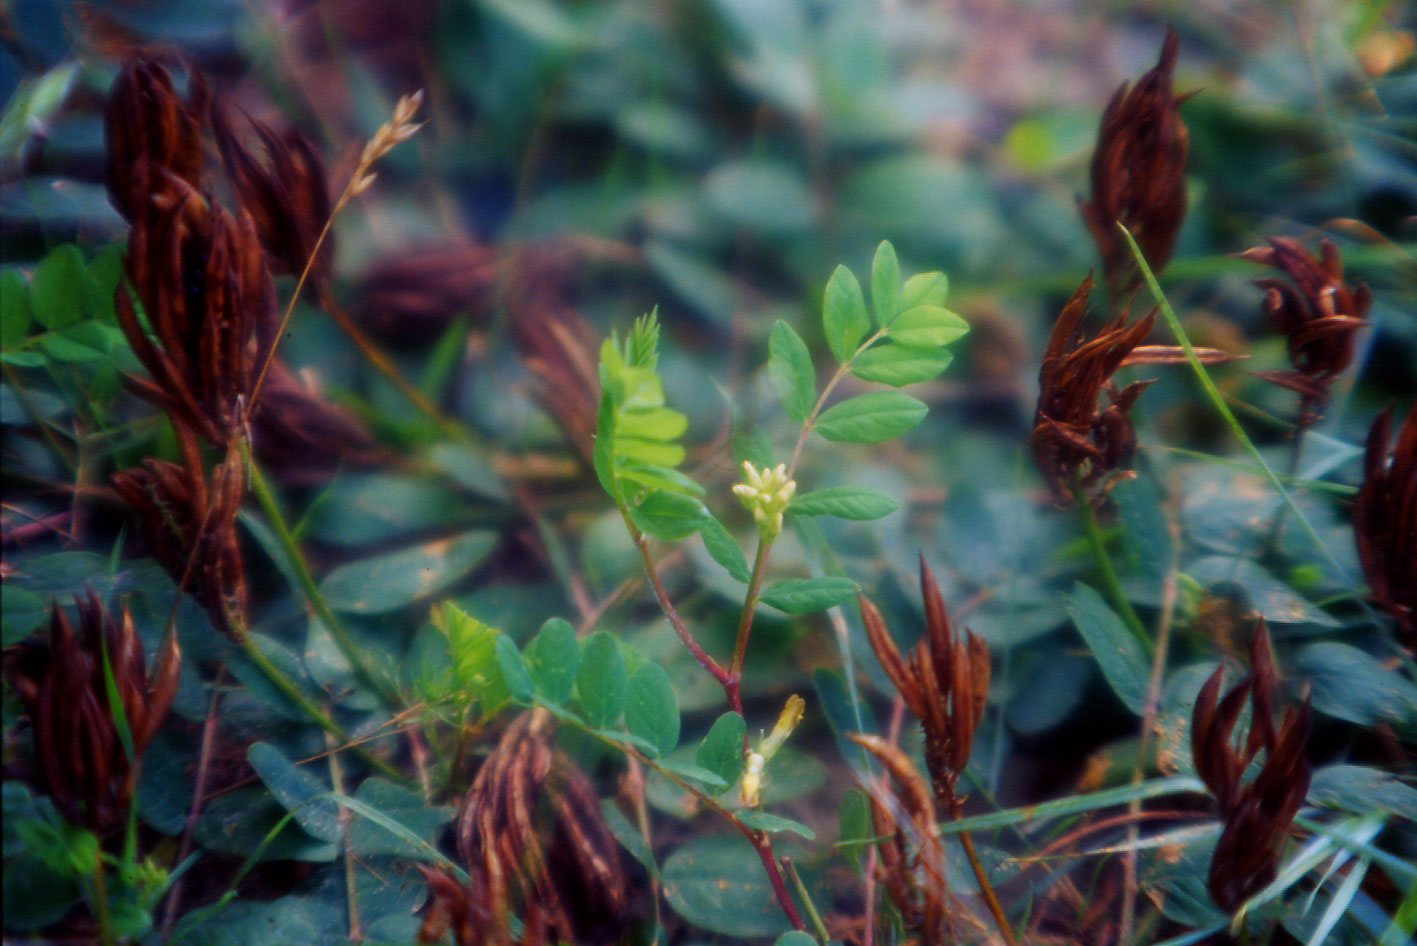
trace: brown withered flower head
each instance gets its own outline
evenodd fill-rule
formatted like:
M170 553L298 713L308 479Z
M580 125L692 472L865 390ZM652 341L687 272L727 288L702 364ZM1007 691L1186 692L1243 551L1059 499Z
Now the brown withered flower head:
M617 844L604 823L595 791L583 774L552 743L554 720L546 710L537 708L516 717L480 768L462 805L457 822L457 848L470 874L471 937L457 940L458 946L497 946L511 942L509 913L518 903L523 927L520 943L531 946L559 942L585 942L618 925L625 909L627 886L620 867ZM597 916L599 926L591 929L586 919ZM550 815L549 826L539 815Z
M124 263L127 276L114 293L118 323L152 380L131 380L140 395L166 410L181 434L195 434L220 447L231 443L249 414L253 386L276 340L277 318L274 286L251 220L244 213L235 218L186 181L145 161L130 171L135 179L144 180L149 197L137 207ZM153 332L151 339L136 315L139 303ZM136 301L128 289L129 280L136 291Z
M870 644L887 674L909 708L921 722L925 738L925 759L935 796L943 812L956 817L965 799L957 793L957 780L969 761L973 736L985 709L990 675L989 652L983 640L967 630L958 637L951 626L940 590L922 554L920 558L920 576L926 621L924 634L907 659L901 655L877 608L863 595L857 597Z
M258 120L246 118L260 140L267 159L262 161L239 138L228 109L218 103L212 110L212 127L223 161L242 208L253 218L260 241L268 254L272 272L298 275L305 269L331 211L326 175L320 158L306 138L295 129L280 134ZM319 288L327 283L333 256L333 239L327 235L311 268L311 278Z
M1328 386L1352 361L1356 336L1372 303L1371 293L1365 284L1350 286L1344 282L1342 258L1336 246L1327 238L1320 240L1320 257L1316 260L1299 241L1281 236L1268 239L1268 246L1250 248L1237 256L1284 271L1290 282L1271 277L1254 281L1265 293L1263 308L1275 328L1286 336L1289 358L1293 370L1259 371L1256 375L1297 392L1301 398L1300 426L1309 426L1317 417L1327 399Z
M62 607L54 606L48 647L30 645L16 661L14 683L31 722L40 773L40 783L66 817L102 835L125 823L143 755L166 715L176 691L181 655L174 635L168 635L149 675L143 647L126 604L115 619L95 593L74 599L80 624L77 633ZM118 707L110 704L104 671L105 653L131 739L132 760L124 747L117 719Z
M1392 410L1380 414L1371 427L1366 446L1363 481L1354 500L1352 515L1359 556L1374 600L1396 619L1399 638L1409 650L1417 650L1417 406L1409 410L1388 460Z
M1295 815L1306 797L1311 773L1303 752L1312 720L1309 701L1298 707L1290 707L1277 730L1272 719L1276 675L1266 628L1262 619L1257 624L1251 643L1251 673L1223 697L1219 697L1224 668L1217 668L1199 692L1192 717L1192 755L1197 774L1214 795L1223 827L1208 871L1207 886L1214 903L1229 913L1273 880ZM1232 744L1232 733L1247 697L1251 708L1251 722L1245 741ZM1263 749L1266 757L1257 776L1248 783L1242 781L1245 771Z
M1112 382L1112 375L1124 365L1153 327L1154 313L1128 324L1126 312L1103 327L1095 338L1086 340L1081 329L1093 280L1090 273L1061 310L1044 353L1039 377L1040 391L1030 442L1034 457L1058 504L1071 504L1073 483L1085 490L1103 482L1102 494L1115 479L1128 473L1125 467L1135 450L1136 436L1128 411L1151 380L1135 381L1119 391ZM1105 389L1111 404L1099 410L1098 397Z
M263 467L288 484L309 485L323 481L340 465L374 466L385 459L363 421L351 412L325 398L311 380L294 372L278 357L272 361L251 426L253 451Z
M1140 286L1141 278L1129 247L1116 225L1120 221L1132 234L1152 270L1160 271L1171 257L1186 208L1184 173L1188 149L1188 135L1177 108L1186 97L1173 94L1172 77L1177 57L1178 39L1174 30L1168 29L1157 65L1142 76L1132 89L1125 82L1118 88L1104 111L1091 166L1091 198L1080 203L1080 211L1101 253L1109 291L1122 295Z
M177 95L169 71L154 59L140 56L128 60L121 69L110 91L105 113L106 160L105 181L111 202L123 217L132 223L150 196L147 178L133 173L142 163L159 169L195 187L199 180L203 164L201 134L210 97L201 75L193 70L189 75L189 100L185 102Z
M373 262L361 280L354 317L371 332L394 344L420 344L437 338L460 313L483 313L490 309L501 267L499 250L494 246L465 242L453 242L386 255Z
M136 513L144 543L180 588L189 591L208 613L214 626L229 636L238 637L245 627L247 592L235 521L244 495L244 473L239 452L234 447L228 450L225 460L212 469L209 483L198 456L193 451L181 465L157 459L146 460L144 466L114 473L111 480L116 491Z

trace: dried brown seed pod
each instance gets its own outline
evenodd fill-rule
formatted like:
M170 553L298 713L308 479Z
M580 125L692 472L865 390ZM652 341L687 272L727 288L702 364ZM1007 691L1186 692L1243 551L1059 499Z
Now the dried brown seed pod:
M210 96L200 73L189 71L189 97L186 103L178 96L167 68L151 58L140 56L125 61L109 93L104 119L106 144L105 184L114 207L131 223L149 196L146 181L132 173L142 163L162 170L196 187L202 168L201 131Z
M1081 203L1080 210L1102 256L1107 285L1114 295L1128 292L1140 286L1141 278L1130 249L1116 225L1120 221L1132 234L1152 270L1159 272L1171 257L1186 208L1184 173L1188 150L1188 134L1177 109L1183 99L1172 91L1172 76L1177 58L1178 36L1168 28L1158 63L1131 88L1123 82L1104 110L1091 168L1092 198Z
M1391 410L1385 411L1373 422L1366 444L1364 477L1353 504L1353 523L1359 556L1374 600L1396 619L1399 637L1409 650L1417 650L1417 406L1409 410L1390 451Z

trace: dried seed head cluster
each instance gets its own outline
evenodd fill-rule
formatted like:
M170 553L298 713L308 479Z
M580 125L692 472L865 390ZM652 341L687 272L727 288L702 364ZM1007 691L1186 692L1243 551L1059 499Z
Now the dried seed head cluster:
M542 708L518 715L480 769L461 807L457 823L457 848L471 875L464 907L461 893L442 907L454 918L470 910L469 937L456 940L458 946L493 946L512 942L509 922L512 909L519 904L523 931L520 942L529 946L559 942L581 942L594 937L585 920L596 916L604 927L616 927L626 906L626 883L620 868L617 844L601 817L598 799L586 777L552 744L553 718ZM553 820L549 830L537 817L539 810L549 812Z
M168 634L149 676L143 648L126 605L115 620L92 591L88 596L75 599L80 624L77 634L64 610L54 606L48 650L37 645L22 653L15 666L14 685L32 723L42 785L65 816L101 835L125 823L143 753L165 717L176 691L181 655L174 635ZM120 706L111 705L103 667L106 656ZM120 709L128 730L133 756L126 751L118 719Z
M1417 406L1408 411L1389 456L1391 409L1378 416L1371 428L1366 445L1363 481L1354 500L1352 517L1359 556L1374 600L1396 619L1400 639L1409 650L1417 650Z
M149 199L149 182L133 173L144 162L196 187L201 176L202 158L201 132L210 97L200 74L192 73L188 103L179 98L167 69L154 60L140 57L128 60L120 70L109 95L105 113L106 154L105 183L114 207L129 221L134 220Z
M1039 377L1040 391L1030 443L1036 461L1056 500L1061 505L1071 504L1073 483L1087 490L1102 483L1102 494L1117 478L1130 475L1126 467L1136 446L1136 435L1128 412L1150 381L1136 381L1118 391L1110 378L1126 362L1153 327L1154 313L1128 325L1126 312L1102 328L1094 339L1084 339L1082 328L1093 278L1089 275L1066 303L1055 324L1043 356ZM1099 410L1098 398L1105 389L1112 403Z
M1304 754L1311 718L1309 702L1289 709L1277 731L1272 718L1276 677L1267 630L1262 620L1257 624L1251 643L1251 673L1221 698L1222 667L1214 672L1198 694L1192 718L1192 754L1196 772L1215 797L1223 827L1213 855L1207 879L1208 890L1217 905L1230 912L1273 880L1294 818L1307 793L1311 773ZM1251 723L1244 744L1232 745L1232 733L1247 697L1251 708ZM1242 776L1263 748L1266 760L1253 780L1244 784Z
M283 482L306 485L324 481L341 465L374 466L386 459L361 419L350 411L329 401L320 394L315 379L304 373L298 375L277 359L272 364L261 393L261 401L251 425L252 447L263 468L274 472Z
M375 181L376 174L367 170L397 145L413 136L424 124L413 122L423 100L423 90L399 97L390 120L379 127L363 148L356 173L347 193L352 196L362 193Z
M503 264L497 247L463 242L446 244L429 245L385 255L374 261L360 279L354 315L364 327L390 344L405 346L431 343L442 333L459 313L489 311Z
M1265 290L1264 309L1275 328L1286 336L1292 371L1257 371L1258 376L1296 391L1301 397L1301 426L1312 422L1325 404L1329 385L1352 362L1356 332L1366 324L1363 320L1371 304L1371 294L1365 284L1350 286L1343 281L1343 263L1337 247L1326 238L1320 241L1320 256L1317 260L1297 241L1283 236L1268 239L1269 246L1252 248L1237 256L1282 270L1290 281L1273 278L1256 279L1256 285Z
M1188 149L1188 134L1177 109L1183 99L1172 91L1172 76L1177 59L1178 39L1174 30L1168 29L1157 65L1129 89L1126 83L1119 87L1104 111L1091 166L1092 197L1079 207L1102 256L1108 288L1118 295L1139 287L1141 279L1130 250L1116 226L1119 221L1129 229L1152 269L1160 271L1171 256L1186 209L1184 171Z

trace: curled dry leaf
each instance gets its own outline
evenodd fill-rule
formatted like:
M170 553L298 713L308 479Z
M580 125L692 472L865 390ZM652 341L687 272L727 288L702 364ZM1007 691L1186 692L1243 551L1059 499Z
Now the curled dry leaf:
M77 634L63 608L53 607L48 648L29 644L15 663L14 685L31 721L42 786L65 816L101 835L124 825L144 753L166 715L176 692L181 656L175 635L168 634L149 674L143 648L126 603L116 620L93 591L75 599L80 624ZM118 707L111 705L104 670L105 654L131 740L132 758L124 747L118 724Z

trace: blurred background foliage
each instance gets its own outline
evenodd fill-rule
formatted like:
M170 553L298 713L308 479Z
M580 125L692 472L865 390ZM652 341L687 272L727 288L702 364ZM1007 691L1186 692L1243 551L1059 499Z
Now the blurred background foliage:
M900 446L808 450L799 481L871 485L903 500L904 510L876 524L814 522L783 541L773 564L785 574L838 568L873 594L894 629L919 626L914 557L923 548L960 618L988 641L997 658L993 707L975 743L975 768L986 795L1009 805L1130 776L1136 725L1072 630L1061 594L1089 566L1074 520L1054 510L1026 451L1039 356L1059 306L1097 259L1077 209L1102 108L1119 84L1151 66L1168 23L1182 38L1176 83L1190 135L1189 214L1163 284L1194 340L1250 357L1212 372L1275 467L1286 468L1294 395L1246 373L1285 366L1284 342L1263 320L1257 266L1229 257L1274 235L1338 241L1348 272L1376 294L1358 356L1307 440L1297 475L1323 483L1295 495L1326 541L1326 559L1296 527L1260 562L1276 501L1199 398L1189 373L1164 369L1137 409L1142 476L1114 492L1127 589L1150 608L1174 554L1182 574L1178 635L1162 722L1179 728L1215 658L1244 652L1239 614L1263 613L1320 714L1319 760L1386 762L1410 749L1417 707L1412 681L1375 659L1383 635L1352 598L1360 574L1344 505L1373 415L1417 395L1417 92L1412 10L1397 2L747 0L276 0L11 1L0 13L0 256L4 261L5 646L40 627L48 601L88 586L130 593L151 651L171 601L171 583L147 560L129 558L123 510L105 487L110 471L173 450L171 431L122 392L121 373L139 371L112 319L123 225L103 190L103 99L122 56L139 47L168 51L253 117L306 132L341 188L361 147L403 93L425 88L427 127L380 166L377 184L335 222L335 294L423 392L476 436L453 441L376 371L326 315L301 305L281 351L302 379L367 426L379 450L364 462L295 457L280 469L288 509L332 604L407 691L432 651L426 605L439 593L522 641L551 614L599 618L668 670L685 713L716 707L716 690L638 596L612 597L639 565L619 522L545 407L514 339L529 297L544 291L576 308L599 337L658 304L668 402L690 415L691 465L712 490L736 477L733 454L792 444L760 366L774 320L791 322L820 356L820 288L838 262L864 273L879 240L893 240L905 271L945 270L952 306L972 323L949 373L916 391L932 413ZM767 720L790 692L836 693L842 666L890 693L853 619L842 656L829 623L764 615L749 658L744 692ZM294 673L371 729L386 720L282 580L271 572L256 579L256 630L277 642ZM205 715L205 685L191 665L224 657L255 695L232 694L224 724L235 741L272 740L294 759L323 749L319 732L285 719L196 607L183 607L188 665L174 710L192 723ZM797 814L833 838L836 786L813 796L842 763L816 706L768 795L814 799ZM736 594L693 539L671 576L710 651L729 648ZM151 784L139 803L159 831L179 823L184 803ZM262 564L272 541L260 517L246 515L248 556ZM252 841L210 827L201 844L241 853ZM650 783L650 797L665 813L685 814L672 785ZM153 751L180 771L182 748L159 739ZM6 694L7 733L19 710Z

